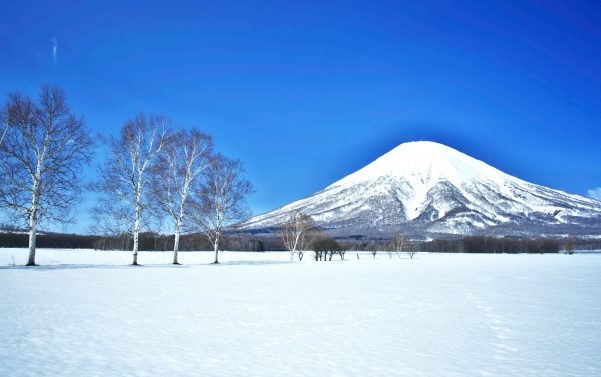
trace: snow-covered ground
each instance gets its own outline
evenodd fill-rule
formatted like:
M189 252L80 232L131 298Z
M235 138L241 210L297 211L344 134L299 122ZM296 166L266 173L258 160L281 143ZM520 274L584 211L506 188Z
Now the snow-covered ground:
M418 254L415 259L362 256L360 260L348 253L346 261L288 263L288 253L222 253L222 265L209 265L211 253L182 253L183 266L169 266L169 253L141 253L140 260L145 267L128 267L130 253L112 252L39 250L38 261L44 265L36 268L8 267L14 257L17 264L25 262L25 250L0 249L0 376L432 376L601 376L601 255L502 255Z

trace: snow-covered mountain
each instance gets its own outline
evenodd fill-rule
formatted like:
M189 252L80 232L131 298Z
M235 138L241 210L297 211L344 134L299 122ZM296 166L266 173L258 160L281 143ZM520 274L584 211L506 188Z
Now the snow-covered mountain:
M320 226L338 235L367 235L382 232L392 232L400 228L412 234L503 234L524 235L601 234L601 202L578 195L574 195L527 182L502 172L485 163L444 145L432 142L421 141L402 144L358 171L345 177L313 195L249 220L241 228L247 230L276 228L296 210L311 215Z

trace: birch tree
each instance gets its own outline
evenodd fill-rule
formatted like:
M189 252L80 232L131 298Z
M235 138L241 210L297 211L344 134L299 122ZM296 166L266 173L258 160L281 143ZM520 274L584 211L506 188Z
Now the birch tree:
M244 176L244 169L242 163L238 160L233 160L221 155L216 155L212 160L210 166L207 170L203 184L195 195L195 211L192 217L194 224L209 240L213 246L215 254L214 264L219 264L219 248L223 233L226 228L247 218L250 214L246 202L247 196L254 191L251 184Z
M133 239L133 260L132 265L138 265L139 235L142 229L147 225L144 221L149 207L148 196L148 189L153 165L171 140L168 131L168 121L164 116L156 115L147 116L142 112L133 119L125 122L118 137L109 136L104 139L109 154L103 166L99 170L99 178L94 187L101 195L97 205L93 210L93 215L100 229L107 233L130 233Z
M392 242L392 252L396 253L399 258L400 258L405 244L405 236L403 232L402 231L398 231L395 233L395 237Z
M78 201L80 190L81 168L90 161L93 144L83 120L73 114L66 102L66 97L63 91L57 87L42 86L37 102L20 93L10 94L4 110L4 126L3 137L0 147L0 172L2 179L0 186L0 207L7 210L11 215L27 224L29 235L29 253L27 266L35 266L36 240L38 227L41 221L52 223L70 223L70 209Z
M173 256L173 264L179 264L178 259L179 243L182 230L188 224L189 206L189 194L200 181L202 174L210 165L210 161L213 145L212 138L196 129L186 130L181 130L173 135L171 142L167 145L159 160L158 169L156 169L157 179L153 180L153 199L157 201L160 212L167 215L173 222L174 241Z
M299 255L299 259L301 262L304 255L304 251L307 250L314 240L310 233L315 229L315 224L311 216L297 211L294 211L282 225L280 235L285 247L290 251L290 261L294 259L295 254Z

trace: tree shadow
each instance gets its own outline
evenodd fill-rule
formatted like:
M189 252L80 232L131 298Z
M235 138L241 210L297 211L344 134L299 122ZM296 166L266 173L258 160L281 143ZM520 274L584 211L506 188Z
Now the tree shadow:
M189 268L193 266L189 265L158 264L154 265L115 265L93 264L59 264L45 265L32 266L19 265L13 266L0 266L0 270L17 270L40 271L69 270L92 269L134 269L157 268L176 268L174 269Z
M16 270L39 271L75 270L92 269L143 269L166 268L179 269L196 267L201 266L223 266L246 265L252 266L294 264L299 262L289 261L253 260L243 261L245 260L238 261L231 261L221 262L217 264L211 263L189 264L180 264L176 265L172 264L145 264L133 265L129 264L125 265L91 264L61 264L57 263L53 264L42 264L34 266L16 265L0 266L0 270Z
M281 261L259 260L253 260L245 261L241 260L243 261L233 261L221 262L218 264L214 264L218 266L220 265L224 266L233 265L271 265L294 264L299 262L289 261Z

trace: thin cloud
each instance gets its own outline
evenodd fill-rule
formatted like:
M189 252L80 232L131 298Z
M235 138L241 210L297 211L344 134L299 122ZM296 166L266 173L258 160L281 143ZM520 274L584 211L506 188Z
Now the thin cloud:
M52 53L51 53L53 61L56 65L57 60L58 44L56 40L57 39L53 37L50 42L51 42L52 46Z
M587 192L587 196L594 199L601 201L601 187L597 187L599 188L589 189Z

